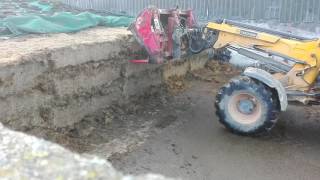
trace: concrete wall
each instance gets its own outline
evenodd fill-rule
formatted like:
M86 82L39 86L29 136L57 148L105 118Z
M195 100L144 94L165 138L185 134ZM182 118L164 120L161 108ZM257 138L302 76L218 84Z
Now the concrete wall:
M60 34L43 37L31 37L0 41L0 51L5 53L0 54L0 120L4 124L19 130L27 130L33 127L58 128L71 127L83 118L104 108L113 103L125 103L133 97L141 96L146 93L152 88L156 88L162 86L165 80L172 75L184 75L187 71L203 67L207 60L207 55L204 53L188 59L183 59L178 62L161 65L142 65L130 64L128 61L136 51L141 51L129 32L124 29L117 29L97 28L74 34Z
M162 176L153 174L137 176L136 177L123 175L122 173L115 170L109 162L94 156L76 154L65 149L55 144L21 133L12 131L4 128L0 122L0 175L1 179L11 180L24 179L36 180L39 179L66 179L70 180L89 179L123 180L173 180Z

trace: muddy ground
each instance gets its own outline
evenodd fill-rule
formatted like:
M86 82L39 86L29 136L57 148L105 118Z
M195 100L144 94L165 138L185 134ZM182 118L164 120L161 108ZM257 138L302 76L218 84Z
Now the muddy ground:
M115 167L127 173L135 174L151 172L163 174L172 177L180 177L184 179L209 180L216 179L225 180L232 179L261 180L286 179L290 180L297 179L320 179L320 123L317 113L319 113L318 107L304 107L290 106L287 112L281 114L281 118L276 127L268 135L253 138L234 135L224 129L218 122L213 104L217 90L230 78L236 74L231 69L227 68L217 72L206 69L195 73L177 84L187 84L187 88L175 96L168 97L166 103L148 110L144 117L149 123L154 122L155 129L146 133L143 128L139 132L148 136L145 142L125 153L113 155L109 157ZM137 121L142 118L135 116Z
M46 129L42 127L35 127L25 130L26 133L55 142L63 146L76 152L83 153L95 154L107 159L112 159L121 155L126 154L134 150L145 142L150 135L161 133L165 129L173 124L179 124L183 122L177 121L179 113L189 111L192 103L190 97L181 97L180 94L192 89L194 81L202 81L217 84L216 89L223 83L236 74L239 74L239 70L225 64L211 61L205 69L198 70L191 73L188 73L186 77L180 77L174 76L169 78L165 84L152 88L142 96L133 97L129 99L127 103L120 105L116 103L112 104L98 112L87 116L73 126L64 128Z
M173 77L162 87L153 88L143 96L121 105L113 104L96 114L87 117L75 125L73 129L58 129L52 130L40 128L31 129L28 133L56 142L76 152L97 155L111 161L116 168L131 174L137 174L153 172L172 177L179 177L185 179L309 179L318 179L320 175L320 123L317 115L319 107L290 107L288 111L282 114L282 118L272 132L266 136L254 138L244 137L234 135L225 130L218 122L213 104L215 96L219 88L231 78L241 72L227 65L211 61L206 68L190 73L185 77Z

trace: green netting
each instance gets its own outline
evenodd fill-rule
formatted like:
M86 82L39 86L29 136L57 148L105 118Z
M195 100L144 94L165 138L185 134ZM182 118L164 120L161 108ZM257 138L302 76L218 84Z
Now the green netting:
M129 25L133 21L133 17L119 16L102 16L87 12L84 12L76 15L68 12L59 12L51 16L41 15L29 15L12 17L8 17L0 21L0 29L7 28L12 35L16 36L17 35L32 33L56 33L71 32L75 32L91 27L99 26L116 27L125 27ZM0 35L7 35L8 31L2 31L2 34L0 31Z
M57 1L37 0L21 0L17 1L5 0L0 0L0 36L14 36L33 33L41 34L48 33L61 33L76 32L91 27L99 26L116 27L126 27L133 21L132 17L116 15L99 15L94 13L86 12L79 13L78 11L68 9L62 4ZM70 11L72 12L65 12Z

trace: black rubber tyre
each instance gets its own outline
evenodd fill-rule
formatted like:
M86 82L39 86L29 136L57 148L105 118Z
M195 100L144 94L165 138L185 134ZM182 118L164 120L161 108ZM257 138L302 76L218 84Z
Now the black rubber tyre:
M245 76L240 76L233 79L227 84L221 88L216 98L215 107L216 105L216 113L220 121L227 129L236 134L245 135L259 135L267 132L271 130L277 121L279 116L279 102L277 96L273 90L262 83L258 81Z

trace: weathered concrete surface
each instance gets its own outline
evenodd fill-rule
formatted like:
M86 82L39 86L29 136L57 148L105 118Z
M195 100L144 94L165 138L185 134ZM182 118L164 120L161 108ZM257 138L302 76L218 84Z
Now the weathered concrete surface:
M130 98L142 96L149 92L150 88L156 89L162 86L168 77L185 75L188 71L203 67L208 59L206 53L200 54L186 59L182 59L178 62L161 65L139 65L131 64L127 61L134 58L133 54L141 54L140 46L134 41L131 35L126 29L118 28L97 28L73 34L61 34L22 38L0 41L0 55L0 121L9 126L19 130L27 130L34 127L43 127L52 129L70 127L79 122L85 117L98 112L114 103L128 103Z
M8 130L0 124L0 179L11 180L27 179L31 180L54 179L60 180L67 179L71 180L90 179L122 180L171 180L159 175L154 175L152 174L134 177L132 176L126 176L116 170L106 161L93 156L75 154L57 145L20 133Z

